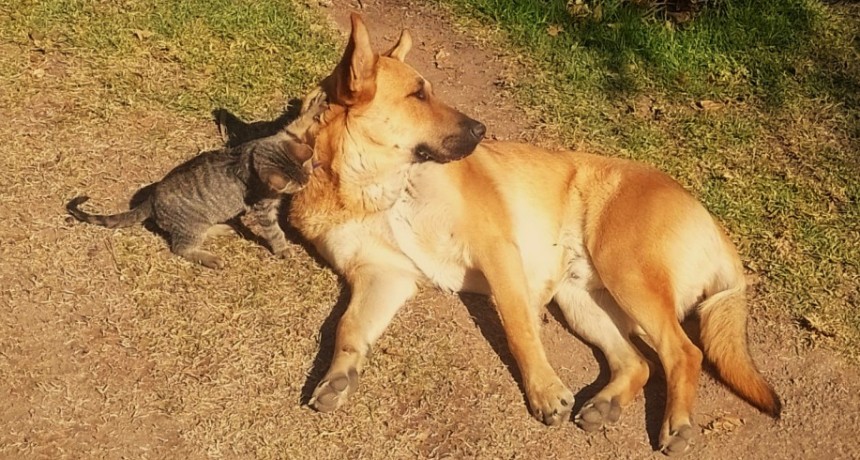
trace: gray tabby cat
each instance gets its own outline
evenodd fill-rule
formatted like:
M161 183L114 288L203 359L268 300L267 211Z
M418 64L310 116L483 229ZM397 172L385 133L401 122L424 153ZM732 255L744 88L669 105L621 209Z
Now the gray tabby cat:
M245 211L252 212L261 228L261 234L276 255L285 257L288 245L284 234L278 223L278 209L283 195L297 192L307 184L314 150L304 141L306 131L318 123L325 103L318 99L312 102L315 106L305 110L303 115L284 129L270 136L246 142L234 147L203 153L171 170L162 180L152 185L151 193L139 204L127 212L111 215L93 215L80 210L79 206L88 200L87 196L76 197L67 204L67 211L78 220L111 228L130 226L151 217L158 227L170 234L171 252L210 268L222 268L224 264L218 256L199 248L211 228L235 217Z

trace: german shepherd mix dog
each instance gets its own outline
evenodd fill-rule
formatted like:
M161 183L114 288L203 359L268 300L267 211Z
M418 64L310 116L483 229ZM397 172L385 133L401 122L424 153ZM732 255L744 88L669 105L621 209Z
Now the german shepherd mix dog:
M345 404L358 387L360 373L371 348L402 305L425 282L448 291L468 291L492 296L521 374L532 413L550 426L567 421L574 398L549 364L539 337L539 309L555 299L573 330L603 351L611 369L611 381L584 406L574 420L588 431L617 420L621 410L639 393L649 376L649 365L629 337L641 334L657 352L667 375L668 398L660 439L662 452L676 455L688 450L694 431L691 415L703 354L686 336L678 320L695 311L700 317L704 353L734 392L773 417L780 415L780 399L755 367L747 348L745 284L741 262L733 244L705 208L670 177L644 164L577 152L557 152L519 143L482 141L486 127L436 99L432 85L403 61L412 44L405 30L396 45L384 55L374 54L362 18L353 14L351 35L341 62L321 84L329 100L329 112L315 139L316 168L306 188L292 198L291 221L348 281L352 297L339 324L332 365L313 393L311 404L320 411L332 411Z

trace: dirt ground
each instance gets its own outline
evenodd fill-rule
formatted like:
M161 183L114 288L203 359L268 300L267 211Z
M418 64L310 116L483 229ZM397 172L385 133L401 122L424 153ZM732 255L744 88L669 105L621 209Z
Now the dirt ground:
M220 237L211 246L228 261L228 269L217 272L193 266L169 254L163 239L141 227L112 231L69 221L62 206L69 198L86 190L100 209L121 209L134 191L191 154L220 143L210 119L178 118L155 107L135 107L107 121L89 109L88 100L99 95L87 89L72 93L58 90L52 79L75 77L76 65L68 56L49 53L31 59L46 71L30 92L11 94L0 87L0 106L6 106L0 137L6 141L0 168L0 458L89 459L110 458L653 458L665 394L658 374L616 425L588 435L571 423L548 429L529 415L497 317L485 299L424 291L404 308L379 343L357 393L345 409L326 415L307 408L308 396L328 364L334 329L347 295L335 275L295 242L295 258L275 261L254 241ZM689 459L860 458L860 372L824 348L811 347L789 319L758 312L753 295L750 325L752 355L783 398L783 418L775 423L738 399L709 375L702 376L696 413L701 431ZM352 2L337 0L325 9L343 31L351 8L362 10L377 49L388 48L404 26L411 30L416 44L407 61L432 81L442 98L485 123L492 137L528 139L533 122L498 85L515 66L503 54L458 33L442 11L401 0ZM577 395L575 410L608 379L603 358L571 334L551 307L545 317L543 339L553 366ZM15 45L2 44L2 52L30 52Z

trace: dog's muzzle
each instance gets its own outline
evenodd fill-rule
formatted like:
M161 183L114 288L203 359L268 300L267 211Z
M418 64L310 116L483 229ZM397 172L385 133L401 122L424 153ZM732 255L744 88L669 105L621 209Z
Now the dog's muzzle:
M486 132L486 125L465 116L465 120L460 123L461 130L457 134L448 136L444 138L441 144L441 148L437 148L427 143L418 144L414 149L414 153L419 161L432 161L440 163L445 163L461 159L472 153L484 136Z

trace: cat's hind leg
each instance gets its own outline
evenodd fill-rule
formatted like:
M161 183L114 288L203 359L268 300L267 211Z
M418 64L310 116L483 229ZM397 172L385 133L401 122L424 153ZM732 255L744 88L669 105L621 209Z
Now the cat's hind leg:
M237 232L235 228L229 224L218 224L214 225L208 229L206 233L206 237L231 236L236 234Z
M224 263L221 258L207 251L199 249L205 238L206 230L202 228L200 232L190 231L187 229L177 229L171 233L171 251L175 254L180 256L188 260L213 269L220 269L224 267Z

